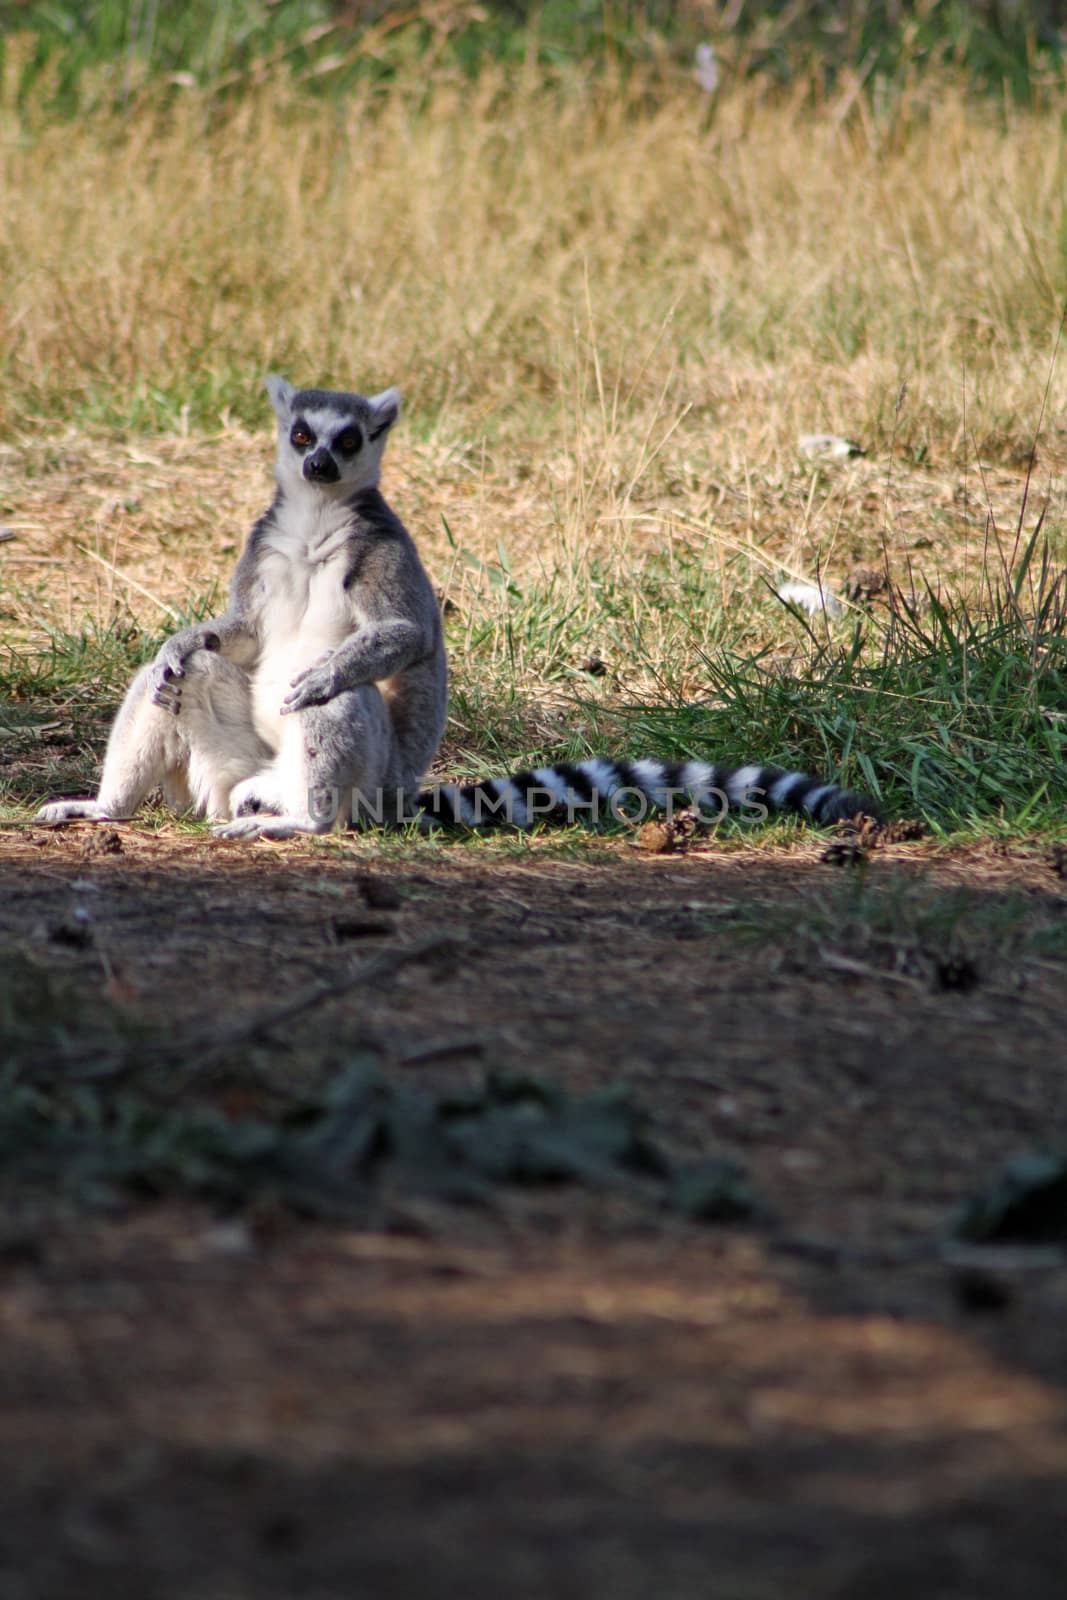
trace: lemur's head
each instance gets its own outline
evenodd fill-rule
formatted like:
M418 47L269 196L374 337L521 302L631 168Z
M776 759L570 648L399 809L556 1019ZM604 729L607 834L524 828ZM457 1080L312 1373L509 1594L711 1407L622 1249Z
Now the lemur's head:
M400 394L393 387L370 399L356 394L313 389L296 391L285 379L273 374L264 382L279 420L276 476L281 487L292 492L307 492L311 488L331 498L343 499L360 489L378 484L380 461L388 432L400 414Z

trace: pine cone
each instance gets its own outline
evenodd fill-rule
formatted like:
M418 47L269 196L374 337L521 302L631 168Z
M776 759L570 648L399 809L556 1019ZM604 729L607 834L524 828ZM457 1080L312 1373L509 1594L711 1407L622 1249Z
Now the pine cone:
M638 830L633 846L646 853L664 854L684 852L703 825L703 820L694 808L689 807L668 817L656 818L643 824Z

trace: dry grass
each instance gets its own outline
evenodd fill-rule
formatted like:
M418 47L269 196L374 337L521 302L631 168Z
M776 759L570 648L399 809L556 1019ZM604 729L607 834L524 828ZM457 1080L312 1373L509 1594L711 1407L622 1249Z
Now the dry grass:
M979 451L1015 466L1032 439L1065 286L1065 132L1057 117L1003 111L934 82L876 120L858 95L819 107L773 99L762 85L739 87L712 108L687 78L547 87L536 77L509 83L491 69L473 86L449 79L401 84L384 97L369 88L340 105L307 101L277 76L225 112L194 92L163 109L40 127L8 101L2 125L0 255L6 287L0 342L4 436L38 435L40 416L130 425L215 426L221 413L258 419L257 378L270 365L303 377L404 387L420 430L466 456L467 477L481 475L483 442L495 475L507 459L517 478L584 476L568 510L573 523L653 494L660 499L718 478L737 491L752 471L789 474L797 433L827 429L958 467ZM1067 373L1054 381L1050 418L1067 402ZM1047 443L1059 461L1065 442L1053 432Z
M397 377L424 415L454 417L510 441L570 436L568 405L593 330L608 398L621 390L623 419L640 437L652 414L692 408L687 434L720 436L711 460L733 470L762 457L780 465L798 430L851 430L963 457L963 372L968 372L968 426L979 438L1032 428L1064 291L1065 135L1058 116L1005 112L936 82L875 119L859 95L818 107L774 99L761 84L736 89L712 109L688 79L548 87L537 77L510 83L490 69L477 81L403 82L385 96L368 88L340 105L307 101L277 76L225 111L193 92L169 106L71 125L28 127L8 103L3 136L5 430L11 431L33 395L69 413L89 403L121 415L159 395L203 418L239 397L247 416L254 379L266 364L374 383ZM906 379L909 403L897 427L893 403ZM630 427L618 453L633 464Z

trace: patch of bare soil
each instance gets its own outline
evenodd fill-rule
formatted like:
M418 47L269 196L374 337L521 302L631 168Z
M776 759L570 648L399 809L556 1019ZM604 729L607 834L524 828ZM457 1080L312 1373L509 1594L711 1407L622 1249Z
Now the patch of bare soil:
M379 854L366 844L228 848L206 839L118 827L0 834L0 960L118 1009L187 1099L271 1113L364 1050L390 1079L433 1093L480 1082L489 1069L536 1074L579 1094L624 1080L671 1156L729 1155L743 1163L767 1213L746 1225L701 1225L624 1194L572 1187L507 1190L489 1207L394 1194L372 1227L311 1222L262 1196L226 1215L183 1199L109 1195L107 1209L17 1193L0 1228L0 1597L494 1597L894 1597L904 1588L938 1600L1062 1595L1067 1493L1067 1271L1058 1250L944 1244L956 1205L1009 1154L1064 1133L1064 964L1005 928L1061 925L1067 892L1051 861L1023 855L940 856L929 844L886 848L860 868L819 860L823 847L658 855L602 845L592 861L466 849ZM77 1040L56 1046L63 1071L80 1071ZM970 921L940 912L966 892Z

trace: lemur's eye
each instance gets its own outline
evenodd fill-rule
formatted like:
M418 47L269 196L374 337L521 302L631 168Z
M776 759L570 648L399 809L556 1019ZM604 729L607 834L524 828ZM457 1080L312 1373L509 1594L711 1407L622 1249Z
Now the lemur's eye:
M362 445L362 434L358 428L352 427L343 431L334 441L335 446L344 455L352 455L359 451Z
M293 446L299 449L307 448L315 442L314 436L308 427L300 422L296 422L291 430L290 441Z

